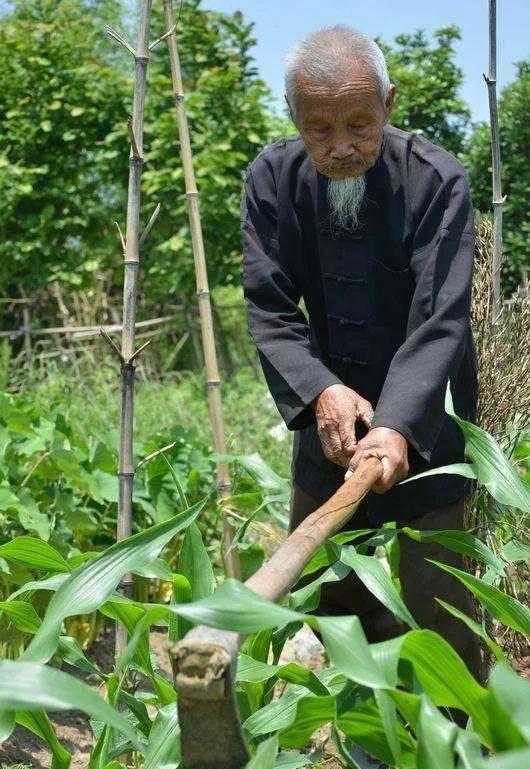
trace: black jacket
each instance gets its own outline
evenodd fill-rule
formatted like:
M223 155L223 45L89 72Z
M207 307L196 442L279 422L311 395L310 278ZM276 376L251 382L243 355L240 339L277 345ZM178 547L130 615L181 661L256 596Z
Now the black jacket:
M338 230L331 226L326 190L327 178L316 171L299 136L283 139L265 148L248 167L241 209L244 263L243 280L250 331L257 348L269 389L287 426L295 432L292 466L294 480L307 491L329 496L343 482L344 470L325 458L317 433L311 401L328 385L342 382L356 390L376 407L373 425L395 428L408 439L411 474L463 459L463 439L458 427L444 412L445 385L450 378L456 412L466 419L475 420L477 363L469 319L474 245L474 216L465 168L449 153L417 135L386 125L379 160L366 174L366 191L358 228ZM461 498L471 489L470 481L454 475L441 475L393 488L382 496L371 492L362 503L376 523L386 520L404 521ZM303 298L307 315L298 305Z

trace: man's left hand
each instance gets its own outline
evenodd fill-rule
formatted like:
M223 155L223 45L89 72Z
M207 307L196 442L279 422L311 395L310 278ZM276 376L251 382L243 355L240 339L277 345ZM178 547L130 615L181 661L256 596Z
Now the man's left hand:
M383 473L380 479L372 488L376 493L381 494L389 490L392 486L406 477L409 471L408 456L408 444L406 438L400 433L394 429L382 427L377 427L370 430L368 434L358 442L346 473L345 480L349 478L358 465L368 458L375 456L381 460L383 468Z

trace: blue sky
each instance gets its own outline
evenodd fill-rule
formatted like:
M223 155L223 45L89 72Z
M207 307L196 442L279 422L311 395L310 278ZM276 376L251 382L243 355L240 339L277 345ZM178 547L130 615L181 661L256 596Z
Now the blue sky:
M281 99L283 92L283 57L288 48L299 38L319 27L342 23L354 26L372 37L379 36L390 43L397 34L423 28L429 35L439 27L454 23L461 28L462 40L457 47L457 60L464 72L465 80L461 93L470 106L474 120L486 120L488 116L487 90L482 75L488 68L488 0L406 0L400 4L394 0L366 0L361 3L354 0L241 0L203 0L203 7L227 12L242 11L248 21L255 22L254 33L257 43L254 53L261 76L271 88L275 96ZM497 49L497 77L499 90L515 77L514 62L530 56L530 0L498 0Z

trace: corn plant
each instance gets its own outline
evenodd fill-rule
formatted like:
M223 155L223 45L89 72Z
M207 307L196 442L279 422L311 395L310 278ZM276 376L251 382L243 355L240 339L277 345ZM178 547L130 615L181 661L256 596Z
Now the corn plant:
M35 537L21 535L0 545L0 557L9 564L40 570L42 576L19 586L0 606L3 616L29 640L18 659L0 661L0 733L4 740L17 722L47 742L56 768L68 767L72 756L58 740L46 711L77 708L91 715L95 737L89 768L119 769L127 755L135 767L181 767L177 697L174 687L158 670L149 652L149 629L155 625L167 626L169 648L197 623L246 635L237 664L237 697L252 768L310 766L311 760L304 750L314 730L328 723L344 766L357 766L350 750L358 745L389 766L415 769L522 769L530 759L529 684L513 671L496 639L489 637L484 626L445 603L444 609L455 614L481 637L497 660L486 687L476 681L451 646L435 633L419 628L402 600L391 577L377 560L364 554L369 543L356 544L357 531L335 534L305 567L305 576L327 566L319 578L292 593L289 606L267 602L237 580L227 579L215 587L214 573L197 522L205 500L98 553L66 557L49 543ZM469 588L487 612L502 625L528 637L530 633L530 610L498 587L511 558L529 558L525 542L512 542L512 549L497 555L470 532L427 532L406 528L374 532L374 536L434 539L485 566L485 578L453 568L451 572ZM314 614L322 581L335 578L338 571L343 575L351 569L410 630L390 641L368 645L357 616L324 617ZM455 416L465 436L467 463L462 467L445 468L445 472L461 472L478 479L500 503L527 513L530 509L530 490L487 433ZM64 632L69 616L94 611L127 627L129 641L110 672L89 662L77 642ZM331 665L316 673L296 663L282 664L279 659L285 642L304 622L320 634ZM174 586L171 603L135 601L116 592L121 579L126 572L162 576ZM176 573L163 556L171 542L184 532ZM103 696L65 671L74 666L96 677ZM455 708L469 718L467 730L451 719ZM136 687L131 672L149 681L149 691ZM38 610L41 594L51 596L45 612ZM280 684L282 696L272 697Z

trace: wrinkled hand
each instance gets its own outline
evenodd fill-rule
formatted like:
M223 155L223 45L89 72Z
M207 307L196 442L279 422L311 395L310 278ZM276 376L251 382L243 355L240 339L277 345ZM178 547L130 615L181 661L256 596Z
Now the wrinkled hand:
M369 429L373 416L373 409L370 403L351 388L341 384L335 384L326 388L313 402L313 407L316 415L317 429L325 456L330 460L343 467L348 467L357 443L355 429L356 421L361 420Z
M345 475L345 480L351 475L354 469L368 457L375 456L381 460L383 468L383 474L377 483L372 487L375 492L381 494L386 492L396 483L402 480L408 475L409 469L407 448L408 444L404 436L397 431L390 428L380 427L373 429L361 440L357 444L349 464L349 468Z

